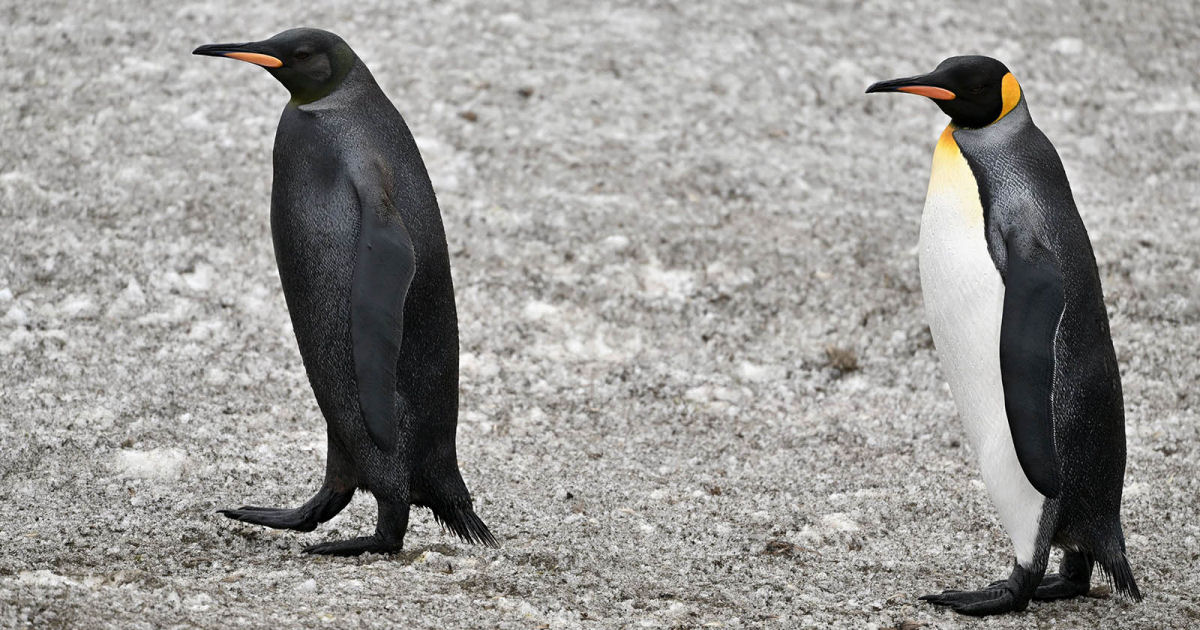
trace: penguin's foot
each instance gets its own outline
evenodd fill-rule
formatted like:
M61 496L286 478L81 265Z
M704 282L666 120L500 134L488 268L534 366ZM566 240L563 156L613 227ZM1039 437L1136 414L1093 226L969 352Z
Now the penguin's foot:
M1058 573L1045 575L1033 595L1033 599L1045 601L1070 598L1087 594L1090 590L1090 582L1094 561L1092 557L1085 552L1068 550L1064 554Z
M388 540L376 535L364 537L359 537L347 540L323 543L306 547L303 551L308 554L343 556L356 556L365 553L391 554L401 551L403 545L402 540Z
M348 504L353 495L353 486L347 489L339 490L329 483L325 483L314 497L301 506L293 509L244 506L237 509L218 510L218 512L234 520L280 529L288 529L306 532L313 531L319 524L332 518Z
M218 512L232 519L248 523L266 526L277 529L288 529L306 532L313 531L318 524L318 520L310 510L303 508L290 509L268 508L252 506L244 506L237 509L230 509L218 510Z
M1071 598L1087 594L1090 590L1091 559L1077 552L1068 552L1064 558L1059 573L1045 574L1032 595L1032 600L1043 601L1050 601ZM1002 580L991 583L986 589L1004 588L1009 584L1009 580Z
M375 535L355 538L349 540L328 542L306 547L303 551L309 554L344 556L355 556L367 553L392 554L402 550L404 536L407 528L409 513L409 506L406 499L402 501L385 499L377 496L378 501L379 517Z
M999 587L989 587L974 591L946 590L939 594L923 595L920 599L939 606L946 606L959 613L974 616L983 616L1006 613L1025 609L1024 605L1018 607L1017 599L1007 587L1007 581L999 583Z
M961 614L976 616L985 616L1025 610L1044 572L1044 555L1039 563L1029 570L1016 562L1012 572L1007 580L994 582L983 589L972 591L947 590L939 594L926 595L919 598L935 605L948 607Z
M1041 601L1047 601L1071 598L1087 594L1090 590L1090 580L1078 581L1058 573L1046 574L1033 595L1033 599Z

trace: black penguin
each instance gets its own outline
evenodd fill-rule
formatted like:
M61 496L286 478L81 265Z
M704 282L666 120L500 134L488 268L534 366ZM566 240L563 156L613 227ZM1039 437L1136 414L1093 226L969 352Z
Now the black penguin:
M401 550L411 505L430 507L436 519L464 540L496 546L495 539L472 509L471 497L458 471L455 442L458 401L458 336L454 296L444 230L432 186L411 133L362 61L340 37L320 29L291 29L259 43L201 45L193 54L230 57L263 66L290 91L292 97L282 113L275 140L271 224L276 260L294 330L309 380L327 424L328 452L325 480L317 495L295 510L251 507L220 511L232 519L277 528L310 531L345 508L356 489L371 491L378 503L378 522L375 535L307 547L307 553L343 555Z
M1088 592L1093 565L1098 563L1120 592L1138 601L1141 597L1127 561L1119 511L1125 466L1125 435L1121 384L1094 254L1055 148L1032 121L1018 82L1001 62L983 56L949 58L927 75L875 83L866 92L907 92L931 98L952 120L937 144L922 222L919 253L923 294L931 331L956 403L978 457L989 494L1015 547L1016 562L1009 578L977 591L947 591L921 598L966 614L984 615L1023 610L1031 599L1047 600L1073 597ZM1065 550L1058 574L1044 575L1052 545Z

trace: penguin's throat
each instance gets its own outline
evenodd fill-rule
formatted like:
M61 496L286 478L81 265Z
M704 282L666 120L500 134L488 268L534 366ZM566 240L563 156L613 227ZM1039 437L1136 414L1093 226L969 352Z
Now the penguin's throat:
M939 137L935 150L935 156L938 151L946 152L948 151L959 152L958 146L953 137L953 133L961 128L952 121L945 128Z
M337 90L341 86L345 79L345 75L319 84L290 88L291 98L289 104L293 106L301 106L311 104L328 96Z

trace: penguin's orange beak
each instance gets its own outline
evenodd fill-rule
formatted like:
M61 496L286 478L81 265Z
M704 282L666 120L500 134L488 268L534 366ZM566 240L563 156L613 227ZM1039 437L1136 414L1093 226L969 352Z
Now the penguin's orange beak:
M897 88L897 91L914 94L937 100L953 100L957 96L952 92L942 88L931 86L906 86Z
M878 82L867 88L866 93L887 92L903 92L927 97L936 100L953 100L957 97L955 93L947 89L927 84L928 74L924 76L904 78Z
M250 44L212 44L197 47L192 54L210 56L223 56L247 62L268 68L280 68L284 63L277 57L257 51L249 50Z
M225 56L269 68L277 68L283 65L282 61L272 56L259 53L237 52L233 52L225 54Z

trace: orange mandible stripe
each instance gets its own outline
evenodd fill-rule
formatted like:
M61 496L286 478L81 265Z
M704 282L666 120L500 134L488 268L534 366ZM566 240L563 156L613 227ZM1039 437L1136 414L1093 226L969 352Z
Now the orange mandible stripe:
M277 68L282 66L283 62L277 58L269 55L256 53L240 52L225 53L225 56L269 68Z
M919 95L938 100L953 100L957 96L952 92L946 89L930 86L907 86L898 88L898 91Z

